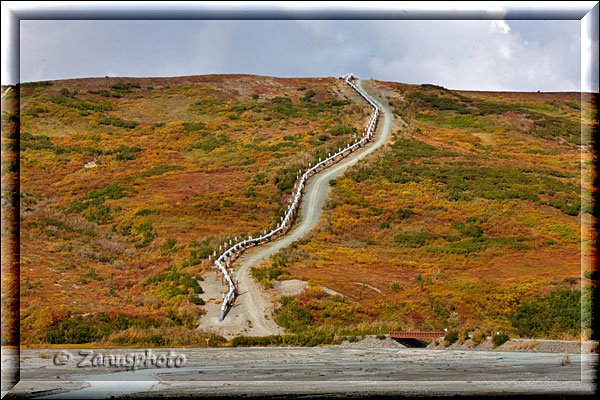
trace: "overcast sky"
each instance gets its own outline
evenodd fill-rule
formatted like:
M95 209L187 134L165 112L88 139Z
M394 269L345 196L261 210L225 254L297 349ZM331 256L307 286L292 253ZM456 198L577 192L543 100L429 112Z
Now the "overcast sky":
M581 91L581 20L510 20L485 20L423 21L409 20L341 21L278 20L200 21L46 21L21 20L20 25L20 78L21 82L84 77L124 76L151 77L233 73L244 73L285 77L339 76L352 71L360 77L409 83L433 83L453 89L524 91ZM589 90L598 91L598 81L596 76Z

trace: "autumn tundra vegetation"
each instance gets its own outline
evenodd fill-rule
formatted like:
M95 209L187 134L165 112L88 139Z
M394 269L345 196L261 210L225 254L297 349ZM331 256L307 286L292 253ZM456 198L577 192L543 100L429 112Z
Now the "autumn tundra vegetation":
M202 277L208 267L206 258L232 238L256 234L279 222L300 167L353 141L368 119L370 110L365 103L351 100L355 93L336 78L286 79L239 75L156 79L131 79L103 78L29 83L20 86L20 259L21 343L83 343L95 341L118 344L205 344L203 333L195 331L197 319L202 316Z
M397 121L391 144L348 170L344 176L331 182L333 189L317 229L253 269L255 277L268 289L279 279L301 279L310 284L302 294L278 298L274 320L295 335L319 334L331 341L358 334L377 334L395 330L448 330L450 337L478 338L494 335L495 345L511 337L566 339L590 338L592 325L591 290L597 279L592 270L582 270L582 264L590 266L595 259L591 239L595 233L582 237L581 232L591 231L592 205L589 201L593 174L589 139L583 141L579 129L597 129L597 111L590 96L581 101L579 93L502 93L453 91L434 85L406 85L381 81L375 85L384 94ZM334 290L338 295L327 294L322 287Z
M314 345L394 330L448 330L459 339L469 335L474 339L498 330L511 336L573 339L590 336L590 328L580 329L581 315L586 328L591 322L591 287L597 278L591 270L581 271L582 260L594 259L590 238L580 233L591 229L592 205L584 200L591 191L592 159L589 140L581 140L581 127L594 128L598 123L594 100L576 93L504 93L453 91L434 85L414 85L371 81L370 85L392 109L396 124L390 142L331 182L332 190L319 224L311 233L253 269L253 275L269 292L276 282L293 278L309 282L303 293L276 298L274 319L287 333L274 337L225 339L196 329L197 320L203 317L203 276L209 272L208 259L225 241L270 230L281 220L299 168L353 141L368 121L370 108L338 78L286 79L244 75L218 75L175 78L102 78L26 83L19 87L20 114L2 107L3 153L18 145L19 162L2 159L3 180L20 173L20 285L20 343L25 345L70 344L169 346L212 345L290 344ZM3 276L2 304L14 303L8 286L16 284ZM322 286L340 293L331 296ZM3 345L12 341L3 333Z

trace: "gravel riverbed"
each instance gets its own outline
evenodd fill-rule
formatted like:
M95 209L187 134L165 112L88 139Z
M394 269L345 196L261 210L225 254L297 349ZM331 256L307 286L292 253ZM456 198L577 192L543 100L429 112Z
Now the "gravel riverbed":
M375 337L367 337L363 340L335 346L322 346L309 348L289 347L152 349L151 355L183 356L186 361L178 366L139 365L137 369L106 364L80 367L82 350L106 357L131 354L135 356L147 355L148 349L22 349L20 356L20 381L6 394L6 398L97 398L200 397L272 396L277 395L308 396L367 395L460 395L518 394L522 393L546 395L592 394L595 390L593 372L598 362L598 354L593 352L583 353L569 351L576 348L556 344L555 352L517 351L501 348L484 351L449 349L406 348L388 338L380 340ZM57 354L65 352L70 354L63 366L56 363ZM10 365L10 354L3 349L3 375L6 365Z

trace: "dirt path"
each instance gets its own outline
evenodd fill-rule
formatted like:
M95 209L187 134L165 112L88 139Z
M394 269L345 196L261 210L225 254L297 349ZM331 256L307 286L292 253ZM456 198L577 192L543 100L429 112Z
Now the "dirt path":
M238 268L234 275L238 281L239 295L234 305L222 323L218 322L219 311L217 303L208 303L206 308L207 314L201 319L198 327L206 331L217 333L227 338L242 334L249 336L265 336L282 333L282 329L272 320L272 301L264 290L258 286L251 276L251 266L255 265L286 246L301 238L315 227L321 215L324 202L328 194L329 181L343 174L348 167L353 165L385 144L392 130L394 118L385 101L380 100L378 96L372 94L374 91L366 81L358 81L356 85L371 96L381 108L382 116L375 141L365 148L353 154L311 178L305 192L300 209L300 216L293 228L287 235L276 240L270 244L266 244L249 251L237 262ZM203 286L220 286L220 282L214 281L214 275L210 274Z
M353 282L357 285L367 288L369 288L377 292L377 293L382 294L381 290L373 286L367 284L363 282Z

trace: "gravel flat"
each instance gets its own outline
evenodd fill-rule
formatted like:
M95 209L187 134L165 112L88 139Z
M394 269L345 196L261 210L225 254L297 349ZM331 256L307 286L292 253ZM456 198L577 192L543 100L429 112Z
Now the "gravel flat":
M591 394L594 390L591 372L598 362L598 355L593 353L567 355L558 353L440 350L385 347L377 348L345 348L341 346L323 346L314 348L280 347L180 349L153 349L154 354L174 353L185 357L186 362L178 368L143 367L134 371L129 368L105 366L78 368L79 350L68 350L74 357L64 366L54 366L53 357L60 350L21 350L21 381L7 394L6 398L32 397L55 394L51 398L139 398L172 396L177 397L225 397L269 395L311 395L315 396L392 394L399 395L510 394L522 393L545 394ZM95 354L142 354L145 349L94 349Z

